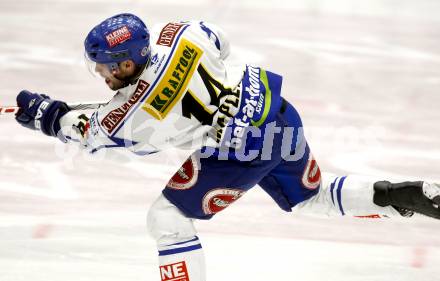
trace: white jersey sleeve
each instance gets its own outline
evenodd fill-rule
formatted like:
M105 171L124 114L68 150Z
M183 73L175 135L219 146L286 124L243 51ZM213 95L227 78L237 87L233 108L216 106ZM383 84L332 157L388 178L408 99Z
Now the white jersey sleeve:
M182 148L199 148L203 145L216 146L224 136L224 129L229 121L237 112L241 102L241 93L239 86L246 66L228 67L223 60L229 55L229 44L223 32L216 26L203 22L179 22L163 24L153 27L150 39L152 54L151 61L135 83L119 90L109 103L91 114L89 118L73 112L68 113L61 119L62 133L67 139L80 141L82 147L93 153L103 149L111 149L124 148L140 155L152 153L170 146Z

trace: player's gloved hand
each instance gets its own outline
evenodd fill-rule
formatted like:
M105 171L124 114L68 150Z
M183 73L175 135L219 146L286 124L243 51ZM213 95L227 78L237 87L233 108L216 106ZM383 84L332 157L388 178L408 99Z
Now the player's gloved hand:
M375 182L374 187L375 192L373 199L374 203L383 207L391 205L402 214L406 211L411 211L431 217L440 219L440 185L438 184L419 181L417 182L405 182L393 184L387 181Z
M22 90L17 97L17 106L20 108L16 115L16 119L18 123L27 128L40 131L49 136L57 136L57 134L60 129L59 119L63 116L70 110L66 103L59 101L50 99L50 97L42 94L32 93L26 90Z

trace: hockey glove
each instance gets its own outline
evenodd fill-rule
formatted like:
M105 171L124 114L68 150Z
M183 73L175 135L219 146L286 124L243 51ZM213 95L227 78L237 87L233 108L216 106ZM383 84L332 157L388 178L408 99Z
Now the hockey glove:
M63 116L70 110L66 103L59 101L50 99L50 97L42 94L32 93L26 90L22 90L17 97L17 106L20 108L16 115L16 119L18 123L27 128L40 131L47 135L56 137L58 132L60 129L59 119Z
M440 219L440 185L436 184L419 181L417 182L405 182L393 184L387 181L382 181L374 183L374 191L375 191L373 199L374 203L383 207L391 205L403 215L411 211L435 218Z

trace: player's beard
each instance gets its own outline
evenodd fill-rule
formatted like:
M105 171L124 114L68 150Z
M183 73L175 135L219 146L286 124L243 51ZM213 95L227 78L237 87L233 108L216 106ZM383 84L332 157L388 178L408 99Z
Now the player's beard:
M145 63L144 65L136 65L135 68L134 72L130 73L123 72L111 74L109 73L100 75L105 79L105 82L109 88L115 91L125 87L136 82L139 77L144 69L146 68L146 67Z
M118 90L126 86L127 84L127 82L123 80L117 78L112 75L111 77L107 77L105 78L105 82L110 89L114 91Z

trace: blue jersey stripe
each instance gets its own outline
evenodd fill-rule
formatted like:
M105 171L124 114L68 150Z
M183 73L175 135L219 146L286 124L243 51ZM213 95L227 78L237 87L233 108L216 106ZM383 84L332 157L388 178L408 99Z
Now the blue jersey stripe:
M342 215L345 215L342 205L342 201L340 200L342 200L341 196L342 198L341 192L343 184L346 178L347 177L342 177L340 181L339 182L337 190L337 199L339 204L339 208L341 212Z
M338 176L331 185L330 194L331 192L331 197L333 205L335 205L334 199L334 195L333 193L335 185L338 179Z
M113 148L122 147L116 144L114 145L103 145L96 147L89 152L91 154L93 154L104 148Z
M174 42L174 44L164 65L161 71L154 82L152 84L148 89L147 91L140 100L136 103L118 126L111 136L112 136L116 135L118 131L122 128L124 123L126 122L124 121L130 118L130 117L146 99L155 87L157 83L161 80L161 77L164 72L167 68L167 66L173 56L174 55L172 55L178 44L179 40L181 36L185 30L189 25L185 25L177 36Z
M170 246L179 245L191 242L197 241L199 239L196 235L195 238L192 239L187 241L177 243L168 245L166 246Z
M133 141L124 139L121 139L116 137L112 137L107 135L107 136L110 140L114 142L114 144L110 145L101 145L97 147L94 148L90 153L92 154L100 150L100 149L107 148L127 147L130 147L136 145L138 142Z
M196 244L198 245L194 245L186 247L174 249L159 251L159 256L163 256L175 254L197 250L202 248L201 244Z

